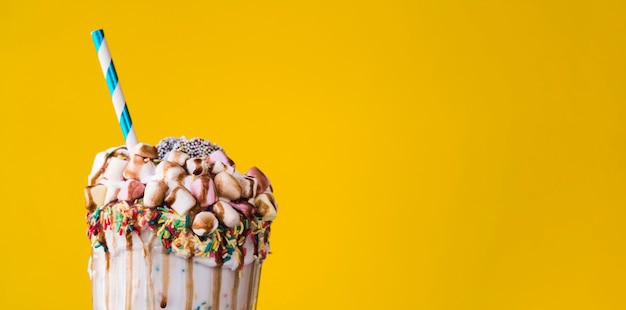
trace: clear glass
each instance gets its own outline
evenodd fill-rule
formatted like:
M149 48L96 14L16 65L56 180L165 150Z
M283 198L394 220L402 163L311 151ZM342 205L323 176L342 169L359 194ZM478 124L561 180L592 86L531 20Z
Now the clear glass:
M175 254L166 254L152 231L148 230L140 235L132 234L128 237L109 232L105 234L108 247L107 253L102 247L94 248L90 259L89 270L92 283L93 309L112 310L130 309L135 310L148 309L231 310L248 310L256 308L262 262L258 260L249 261L242 270L232 269L225 265L220 267L215 266L213 259L198 257L182 257Z

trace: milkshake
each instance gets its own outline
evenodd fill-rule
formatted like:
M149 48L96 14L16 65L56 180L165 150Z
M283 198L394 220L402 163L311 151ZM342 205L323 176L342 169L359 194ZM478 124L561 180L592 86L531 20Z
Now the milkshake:
M261 170L253 166L244 174L237 171L235 164L220 147L203 139L165 138L155 146L139 143L129 150L125 147L115 147L97 154L85 191L87 212L88 232L92 247L88 270L92 283L92 309L194 309L228 310L255 309L262 263L269 252L269 239L271 224L276 216L277 207L270 181Z

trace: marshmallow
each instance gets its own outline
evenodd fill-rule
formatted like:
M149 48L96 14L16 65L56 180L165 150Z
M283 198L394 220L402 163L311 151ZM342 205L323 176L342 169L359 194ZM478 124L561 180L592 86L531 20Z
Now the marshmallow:
M228 227L233 227L237 225L240 221L240 217L238 213L229 203L222 201L217 201L212 207L212 211L223 224Z
M105 200L106 194L107 189L105 185L99 184L92 186L87 186L84 191L86 200L86 208L89 212L93 212L97 207L103 205Z
M230 204L234 209L238 211L242 214L247 218L252 218L255 212L255 206L250 203L246 201L242 201L242 202L235 203L231 202Z
M188 190L192 189L191 188L191 185L195 179L199 178L198 177L194 175L186 175L182 180L180 183L181 184Z
M139 180L143 183L147 183L152 177L155 173L155 169L156 167L153 161L147 158L144 158L138 155L133 155L129 163L124 170L123 175L126 179L134 179Z
M98 180L102 175L105 170L109 157L116 156L127 157L128 153L124 146L119 146L117 147L113 147L106 150L97 154L94 160L94 164L92 165L92 169L89 175L88 184L91 185L96 185Z
M139 143L133 147L130 153L130 161L123 172L123 176L127 179L135 179L140 180L144 183L147 183L151 177L155 172L155 163L151 160L159 158L155 147L144 143Z
M187 174L186 170L182 167L176 164L169 161L162 161L156 166L155 177L157 179L166 181L170 187L176 187L177 184L182 182L184 178Z
M194 180L191 184L190 189L192 194L198 201L201 207L205 208L217 201L217 195L214 183L212 179L208 177L201 177Z
M166 160L184 167L186 162L190 157L188 154L178 150L173 150L169 152L169 153Z
M104 178L110 181L115 182L123 181L124 180L123 176L123 172L127 166L129 161L118 157L111 157L108 159L108 163L103 174Z
M118 194L121 189L121 188L124 183L124 181L113 182L107 181L103 181L103 184L107 187L104 204L106 205L107 204L116 201L117 199Z
M241 196L246 199L255 197L257 192L257 182L255 178L254 177L246 176L236 177L241 189Z
M210 170L210 166L209 162L208 162L202 158L189 158L184 165L189 173L195 175L207 175Z
M196 205L196 201L192 194L185 188L180 186L174 188L171 192L165 199L165 204L169 206L180 215L185 215Z
M149 159L158 159L158 153L157 148L153 146L145 143L138 143L130 150L130 154L133 155L138 155L141 157Z
M269 189L270 185L270 181L266 175L259 169L256 167L251 167L246 174L248 176L254 177L255 178L257 182L257 186L256 193L263 193L267 191Z
M144 195L144 191L146 186L139 181L134 179L130 179L124 182L118 194L117 199L121 201L133 202L135 199L139 199Z
M227 172L225 171L220 173L215 176L214 181L217 193L219 197L222 197L232 201L240 198L242 191L238 181L235 177Z
M145 187L144 194L143 202L144 206L149 207L156 207L162 205L167 191L169 187L162 181L154 180L148 182Z
M254 204L256 207L256 215L262 217L263 221L270 221L274 219L277 215L277 211L276 202L273 195L269 193L263 193L254 198Z
M233 167L225 164L220 161L217 161L213 163L211 167L211 173L215 175L225 171L232 173L235 171Z
M212 163L221 162L226 165L229 166L235 167L235 163L221 150L219 150L212 152L208 157L210 162Z
M201 236L205 236L216 230L218 226L218 221L216 217L213 213L206 211L200 212L194 217L192 227L192 231L197 235Z

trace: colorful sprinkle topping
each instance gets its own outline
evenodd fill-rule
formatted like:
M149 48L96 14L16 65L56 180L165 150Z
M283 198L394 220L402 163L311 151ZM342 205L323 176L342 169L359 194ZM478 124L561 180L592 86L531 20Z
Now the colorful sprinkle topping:
M205 237L201 237L193 233L190 228L191 219L189 215L181 216L171 209L164 207L159 207L154 209L144 208L124 202L117 203L98 207L88 218L89 227L87 234L94 248L104 247L104 251L108 251L104 236L104 231L112 231L120 235L126 235L140 232L145 229L149 229L155 232L167 253L173 253L185 257L189 256L214 257L219 261L226 262L235 258L242 268L246 250L243 246L247 237L251 236L255 249L254 258L265 259L268 253L270 223L262 220L259 216L251 219L241 217L242 221L231 229L220 224L216 230Z

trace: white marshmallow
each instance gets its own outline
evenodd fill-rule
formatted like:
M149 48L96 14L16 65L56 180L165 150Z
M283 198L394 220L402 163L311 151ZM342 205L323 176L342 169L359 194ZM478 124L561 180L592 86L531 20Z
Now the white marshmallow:
M205 210L204 212L200 212L194 217L192 227L192 231L196 234L200 236L205 236L216 230L218 226L218 220L214 214Z
M214 163L213 164L211 171L214 174L218 174L228 169L228 166L223 163L219 161L218 161Z
M144 163L139 172L139 179L142 183L146 183L154 176L156 169L156 165L151 161Z
M225 198L229 200L237 200L241 197L242 191L238 181L235 177L226 171L225 171L220 173L215 176L214 181L217 193L219 197Z
M172 190L170 194L165 198L165 204L167 205L175 211L180 215L185 215L196 205L196 201L192 194L185 188L180 185Z
M152 160L148 158L144 158L138 155L134 155L129 163L126 167L123 172L123 176L127 179L134 179L139 180L143 183L147 183L152 177L155 174L156 166Z
M191 185L196 178L197 180L197 176L193 175L185 175L180 183L183 186L187 189L191 191Z
M139 143L134 146L133 147L130 151L131 156L134 155L138 155L141 157L149 159L157 159L158 157L158 153L157 148L153 146L145 143Z
M98 183L98 179L103 176L102 175L104 171L104 167L109 157L118 155L122 155L127 158L128 152L124 146L119 146L117 147L113 147L106 150L107 151L99 152L95 157L94 162L92 166L92 169L89 175L88 181L88 185L95 185Z
M154 180L153 181L149 181L146 185L144 192L143 204L147 207L156 207L162 205L168 189L168 187L165 182Z
M202 158L189 158L184 165L189 173L191 174L200 176L201 175L208 175L208 174L210 170L210 166L208 162Z
M212 211L222 223L226 226L230 228L236 226L240 222L240 218L239 214L229 203L222 201L217 201L212 207Z
M101 184L97 184L97 185L85 187L86 208L89 212L93 212L97 207L103 205L105 200L107 190L106 186Z
M263 221L270 221L274 219L277 215L277 211L276 202L273 195L269 193L263 193L254 198L254 204L256 207L256 215L262 217Z
M254 177L246 176L236 177L241 189L241 196L244 198L252 198L256 196L257 190L257 182L255 178Z
M124 180L123 176L123 172L127 165L129 161L118 157L110 157L108 160L108 164L103 174L104 178L112 182L118 182Z
M155 178L159 180L164 180L171 188L176 187L176 185L182 182L187 173L185 169L178 165L169 161L161 161L156 167Z
M106 205L107 204L111 202L117 201L117 196L125 182L123 181L112 182L108 180L102 180L101 183L107 187L104 204Z
M178 150L173 150L169 152L166 160L184 167L186 162L190 157L188 154Z
M158 153L155 147L151 145L143 143L139 143L134 146L130 152L130 161L123 173L124 178L141 180L143 183L147 183L151 175L154 174L155 166L152 160L158 158Z

